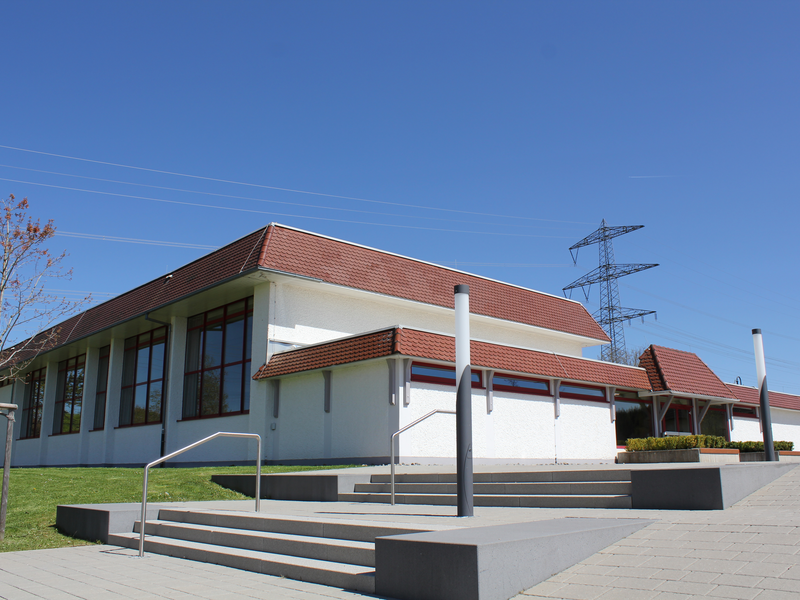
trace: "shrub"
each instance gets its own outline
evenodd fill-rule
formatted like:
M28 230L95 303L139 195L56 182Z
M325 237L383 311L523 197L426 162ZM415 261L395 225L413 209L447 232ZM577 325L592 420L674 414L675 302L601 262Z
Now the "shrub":
M688 435L686 436L672 436L657 438L652 437L644 438L632 438L627 440L626 445L627 451L638 451L680 449L701 448L722 448L726 447L726 439L720 436L700 435Z
M746 441L744 442L728 442L725 447L739 449L740 453L751 452L764 452L764 445L763 441ZM785 441L774 441L773 444L775 451L789 451L793 450L793 442Z

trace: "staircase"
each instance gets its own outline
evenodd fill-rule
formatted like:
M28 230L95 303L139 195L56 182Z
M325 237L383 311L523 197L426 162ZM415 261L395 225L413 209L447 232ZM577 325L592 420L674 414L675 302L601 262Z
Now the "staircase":
M474 473L474 506L565 508L631 508L631 478L629 470L608 469L587 471L555 471ZM395 503L402 504L456 505L456 474L419 473L395 475ZM372 475L370 483L356 484L353 493L339 493L339 501L389 503L391 494L389 474L383 475Z
M429 531L431 528L397 527L375 522L345 522L335 519L277 517L254 513L239 513L231 511L195 511L183 509L160 509L158 520L146 521L145 551L236 568L368 593L375 593L375 537ZM137 520L132 533L110 534L108 543L138 549L140 524Z

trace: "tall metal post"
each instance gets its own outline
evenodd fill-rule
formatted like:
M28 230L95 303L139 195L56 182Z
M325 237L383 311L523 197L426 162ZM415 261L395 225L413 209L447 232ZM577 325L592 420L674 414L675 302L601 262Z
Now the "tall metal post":
M469 285L460 284L455 286L455 330L457 395L456 399L457 475L457 508L459 517L473 516L473 474L471 402L472 398L469 319Z
M762 335L760 329L752 329L755 354L760 404L760 412L763 435L765 454L766 461L774 461L778 460L775 454L773 440L768 390L766 379L766 369Z
M7 411L4 413L0 413L5 415L7 419L7 434L5 448L2 487L0 494L0 541L3 541L4 537L6 521L8 493L9 493L9 481L11 457L11 451L13 436L13 429L15 418L15 411L18 405L12 404L0 404L0 409Z

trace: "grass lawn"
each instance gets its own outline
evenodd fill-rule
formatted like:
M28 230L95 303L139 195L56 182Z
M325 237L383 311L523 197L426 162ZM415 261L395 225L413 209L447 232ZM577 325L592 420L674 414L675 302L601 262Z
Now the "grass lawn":
M0 544L0 552L63 547L91 543L60 534L55 526L57 504L72 504L141 502L143 468L12 468L10 474L9 494L5 538ZM211 482L211 475L222 473L247 473L255 475L254 466L237 467L152 468L148 478L148 502L193 501L235 499L247 499L247 497ZM331 468L335 467L262 466L262 474Z

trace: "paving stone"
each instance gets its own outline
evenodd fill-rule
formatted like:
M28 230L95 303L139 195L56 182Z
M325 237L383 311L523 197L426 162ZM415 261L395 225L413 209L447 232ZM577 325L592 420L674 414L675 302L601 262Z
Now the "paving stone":
M763 581L764 577L746 575L732 574L722 574L713 579L713 583L720 585L725 585L745 587L755 587Z
M750 588L724 585L720 585L708 592L708 596L723 598L734 600L751 600L761 593L761 590Z
M778 563L756 562L747 563L735 572L741 575L750 575L768 577L777 577L781 576L789 570L790 565Z
M658 591L687 594L700 595L704 595L716 587L715 585L703 583L686 581L663 581L655 589Z

